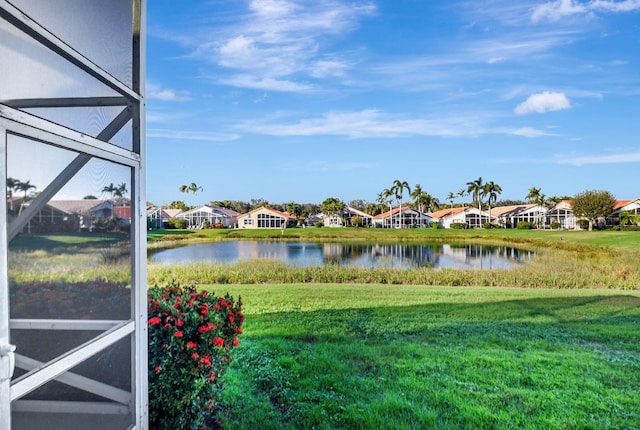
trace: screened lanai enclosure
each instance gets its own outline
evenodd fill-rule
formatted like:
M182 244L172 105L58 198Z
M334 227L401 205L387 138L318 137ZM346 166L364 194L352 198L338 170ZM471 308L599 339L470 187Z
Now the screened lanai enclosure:
M144 131L144 0L0 0L0 167L5 183L0 214L0 429L146 429L147 379L145 245L146 241L144 168L145 154Z

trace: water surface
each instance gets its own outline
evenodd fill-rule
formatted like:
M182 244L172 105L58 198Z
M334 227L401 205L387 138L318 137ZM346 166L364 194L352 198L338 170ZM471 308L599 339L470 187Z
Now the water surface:
M483 270L488 269L507 269L515 267L533 256L533 252L502 246L431 244L361 244L265 241L227 241L221 242L186 245L182 247L148 252L150 263L169 264L182 264L198 262L232 263L244 260L267 259L283 261L295 267L333 265L370 268L415 268L419 267L438 268L471 269Z

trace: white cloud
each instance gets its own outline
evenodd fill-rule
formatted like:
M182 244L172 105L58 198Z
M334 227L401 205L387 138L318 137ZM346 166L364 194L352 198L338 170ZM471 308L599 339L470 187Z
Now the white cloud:
M603 0L594 0L590 2L590 7L595 10L602 10L614 12L628 12L638 10L640 10L640 0L625 0L621 1Z
M624 0L620 1L608 0L593 0L583 3L577 0L557 0L540 5L534 8L531 18L533 22L546 21L554 22L566 17L574 15L590 15L598 11L613 12L628 12L640 10L640 0Z
M147 129L146 137L181 140L200 141L230 141L237 140L240 136L236 134L230 134L214 132L206 132L190 131L167 129Z
M238 23L217 33L217 37L202 41L196 49L195 54L215 62L219 65L243 76L233 76L228 79L237 86L245 84L249 88L255 88L257 83L288 82L285 91L306 91L309 85L303 84L293 85L293 80L302 77L321 78L342 76L355 62L341 59L336 54L331 52L331 38L352 31L357 25L358 19L376 13L376 6L371 3L352 4L329 0L311 3L298 0L254 0L249 3L249 14L239 18ZM257 88L269 89L269 85L258 84Z
M533 113L542 113L550 111L554 111L567 109L571 107L570 101L569 100L564 93L550 92L545 92L534 94L528 97L526 101L520 104L515 108L514 112L518 115Z
M511 134L519 136L528 137L536 137L547 136L550 134L549 133L530 127L520 127L522 128L515 129L511 131Z
M474 114L445 116L431 119L419 118L409 118L398 115L392 115L376 109L368 109L359 111L332 111L318 117L301 119L291 123L277 122L273 117L267 120L247 122L236 126L235 130L277 136L301 136L328 135L343 136L354 139L369 138L402 138L414 136L457 137L476 137L481 135L496 134L529 137L548 135L547 133L529 127L519 128L493 127L485 124L491 120L479 114Z
M163 88L158 85L153 83L147 82L146 87L146 95L147 99L150 99L166 101L187 101L191 100L191 98L188 91L178 91L171 89Z
M537 22L542 20L553 21L557 21L564 17L579 14L583 14L588 12L588 8L576 0L558 0L546 3L536 7L533 12L532 17L532 22Z
M241 75L234 75L228 78L216 79L221 83L231 86L243 88L248 88L272 91L289 92L307 92L313 90L313 86L302 83L298 83L293 81L268 77L263 77L247 74Z
M571 156L559 156L556 161L560 164L568 164L578 166L593 164L607 164L630 163L635 163L640 162L640 152L636 152L634 153L615 154L603 155Z

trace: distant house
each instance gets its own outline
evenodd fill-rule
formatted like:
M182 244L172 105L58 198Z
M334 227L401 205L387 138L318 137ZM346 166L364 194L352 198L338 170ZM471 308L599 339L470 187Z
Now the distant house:
M606 225L617 225L621 224L621 215L626 214L636 216L640 213L640 198L633 200L618 200L613 208L612 214L606 218Z
M131 206L116 206L114 209L115 217L118 218L117 223L118 227L125 228L131 226Z
M258 229L281 228L289 228L297 226L297 218L286 213L262 206L244 214L239 215L237 218L237 227L243 229Z
M158 228L156 229L166 228L169 219L174 218L183 211L179 209L164 209L160 207L148 207L147 210L147 222L149 228Z
M550 224L554 222L560 223L560 228L565 229L574 229L579 228L577 221L572 209L570 200L562 200L552 207L547 211L547 222Z
M612 215L615 216L619 216L620 213L624 212L628 212L634 215L640 214L640 198L633 200L620 200L616 202L616 205L614 205Z
M185 219L188 228L202 228L207 221L211 227L218 226L226 228L234 228L237 224L237 219L240 214L237 212L230 209L205 205L176 215L176 218L180 218Z
M354 216L360 218L362 225L369 227L373 225L373 219L374 217L364 212L349 206L345 206L342 212L338 214L326 215L322 213L310 216L306 219L306 224L312 226L318 223L322 223L326 227L343 227L346 219L347 225L352 225Z
M373 225L376 227L391 228L427 227L431 225L432 217L406 205L400 211L400 207L394 208L389 211L380 214L373 217Z
M533 225L539 228L544 228L548 225L547 220L547 216L548 208L540 205L530 204L523 204L521 205L500 206L491 209L491 216L496 218L500 226L508 228L515 228L519 222L529 222Z
M94 224L99 221L109 219L115 216L114 206L111 202L106 200L86 199L80 200L51 200L33 217L25 227L24 232L33 233L39 232L43 233L56 232L91 231L94 229ZM25 202L24 207L28 207L30 202Z
M479 228L491 220L495 220L496 218L493 213L490 219L488 212L480 211L476 208L467 206L465 207L456 207L439 210L431 214L431 218L438 223L439 228L451 228L451 224L466 224L467 228Z

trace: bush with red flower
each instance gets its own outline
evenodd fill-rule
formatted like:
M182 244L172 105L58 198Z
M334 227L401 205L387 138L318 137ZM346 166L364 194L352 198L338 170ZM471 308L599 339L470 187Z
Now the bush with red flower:
M220 380L232 358L232 349L238 346L238 337L242 332L244 317L241 310L242 303L239 297L237 302L230 296L218 297L204 290L198 292L194 286L181 287L176 285L171 285L165 288L156 287L149 290L148 304L149 354L149 415L150 427L156 429L197 429L211 413L217 395L221 389Z

